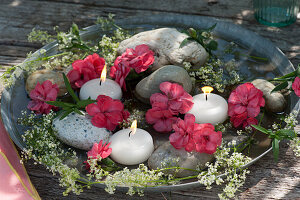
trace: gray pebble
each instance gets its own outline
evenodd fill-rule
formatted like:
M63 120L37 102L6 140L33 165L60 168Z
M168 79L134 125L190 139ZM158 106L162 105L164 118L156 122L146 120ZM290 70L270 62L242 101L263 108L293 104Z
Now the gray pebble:
M63 142L69 145L79 149L86 150L90 150L94 143L99 143L100 140L107 142L111 134L107 129L95 127L91 122L91 117L87 115L80 115L73 112L63 119L56 118L53 122L53 127L55 131L56 136Z
M271 91L276 87L271 83L263 79L255 79L252 83L255 87L259 89L263 92L265 100L265 107L267 111L278 113L279 112L283 112L287 104L285 99L283 95L279 92L275 92L271 93Z
M194 152L188 152L183 149L177 150L179 149L176 149L171 145L169 141L167 141L156 149L152 154L148 160L148 166L152 169L162 168L167 167L180 167L192 169L201 169L205 168L205 163L210 162L214 159L214 156L209 154ZM189 176L196 175L199 173L198 172L181 169L177 171L173 170L164 171L164 173L168 174L172 174L177 177L184 177Z
M181 67L173 65L167 65L160 68L147 77L143 79L136 85L135 92L136 97L140 100L145 103L150 103L150 98L152 94L156 93L160 93L159 85L163 82L170 81L168 82L177 83L181 85L182 85L186 92L190 93L192 89L192 82L190 77L185 69Z

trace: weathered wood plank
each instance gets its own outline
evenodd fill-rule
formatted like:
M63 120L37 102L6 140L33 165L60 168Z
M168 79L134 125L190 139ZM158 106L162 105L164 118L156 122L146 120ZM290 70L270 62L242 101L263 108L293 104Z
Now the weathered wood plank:
M295 66L300 62L300 18L291 26L280 28L273 28L261 25L256 22L253 16L252 5L251 0L238 1L230 0L203 0L199 1L187 0L155 0L149 1L129 0L100 0L29 0L25 1L21 0L1 0L0 5L0 65L7 66L18 64L24 60L27 52L37 50L42 45L27 43L27 35L34 27L54 33L52 26L59 26L61 30L66 31L74 21L82 28L93 24L98 16L106 16L110 13L116 14L116 18L123 18L132 16L136 17L161 13L178 13L199 15L217 17L222 19L231 21L257 33L262 36L269 39L285 53ZM250 167L251 173L239 196L240 199L299 199L300 195L300 162L292 155L292 151L286 144L281 143L280 162L274 163L271 153ZM62 197L62 193L63 189L59 187L58 179L47 172L43 166L35 165L31 161L25 164L33 183L36 187L42 199L119 199L130 198L123 193L117 192L117 195L109 195L105 192L96 188L90 190L86 190L82 195L78 196L73 194L67 197ZM136 197L131 198L134 199L217 199L216 193L220 192L222 188L218 187L210 191L205 190L202 186L196 189L162 194L158 193L145 194L144 198Z

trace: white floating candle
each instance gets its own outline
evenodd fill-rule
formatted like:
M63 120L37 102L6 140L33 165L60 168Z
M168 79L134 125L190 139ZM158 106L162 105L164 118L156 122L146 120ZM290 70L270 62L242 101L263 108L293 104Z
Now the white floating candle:
M227 101L222 97L216 94L210 93L213 89L210 87L206 87L201 88L204 92L204 93L196 95L193 98L193 102L194 104L192 108L188 113L193 114L195 117L195 122L200 124L205 123L210 123L214 125L224 122L227 118L228 106Z
M113 160L121 164L126 165L134 165L142 163L148 159L151 155L154 149L153 140L151 135L145 130L136 128L136 120L130 129L124 129L117 132L110 137L110 141L111 143L110 148L112 148L112 152L110 156Z
M121 99L122 97L122 91L119 85L119 84L112 80L108 79L106 79L106 65L105 65L102 71L100 80L98 79L94 79L87 82L81 87L79 97L82 100L88 99L89 97L95 101L98 96L99 95L105 95L110 97L113 99Z

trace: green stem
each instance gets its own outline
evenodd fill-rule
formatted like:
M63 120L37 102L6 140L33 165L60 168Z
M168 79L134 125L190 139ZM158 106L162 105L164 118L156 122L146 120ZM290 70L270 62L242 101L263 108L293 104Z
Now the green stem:
M201 172L201 170L197 170L188 168L180 167L171 167L167 168L159 169L155 170L155 172L158 172L166 170L178 169L189 170L190 171Z
M268 61L268 59L266 58L254 56L249 55L241 53L238 53L242 56L243 56L255 59L260 60Z

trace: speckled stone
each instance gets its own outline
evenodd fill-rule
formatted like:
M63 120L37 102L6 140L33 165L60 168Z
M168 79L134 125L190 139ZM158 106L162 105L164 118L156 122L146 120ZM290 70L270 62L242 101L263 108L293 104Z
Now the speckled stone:
M255 79L252 83L255 87L259 89L263 92L265 100L265 107L267 111L278 113L279 112L283 112L287 104L285 99L283 95L279 92L275 92L271 93L271 92L275 87L275 85L274 85L268 81L263 79Z
M55 131L56 136L63 142L69 145L79 149L86 150L90 150L94 143L99 143L100 139L107 143L111 134L107 129L103 128L99 128L92 125L91 121L91 117L87 115L80 115L76 113L71 113L61 121L58 116L53 122L53 127Z
M182 85L186 92L190 93L192 89L192 81L190 77L185 69L181 67L173 65L167 65L160 68L147 77L143 79L136 85L135 92L136 97L140 100L145 103L150 103L150 98L152 94L161 92L159 88L160 84L167 81L174 83L178 83L178 84Z
M174 166L192 169L196 169L198 168L202 169L205 168L205 163L210 162L214 159L214 156L209 154L194 152L188 152L183 149L177 150L179 149L176 149L171 145L169 141L167 141L156 149L152 154L148 160L148 166L152 169L154 169L166 167L176 167ZM198 173L193 171L185 170L178 170L175 174L175 170L169 170L164 173L176 175L174 176L178 177L184 177L188 176L197 175ZM164 167L163 164L167 164Z

